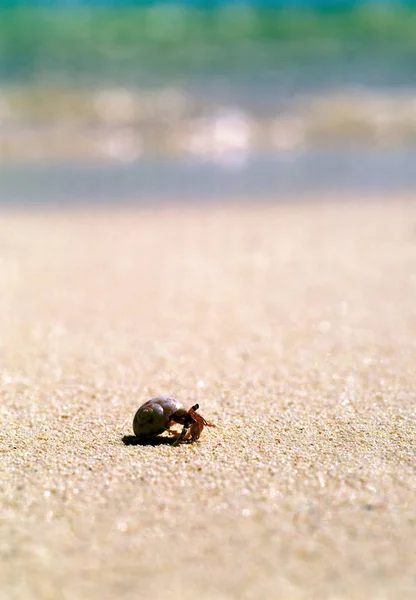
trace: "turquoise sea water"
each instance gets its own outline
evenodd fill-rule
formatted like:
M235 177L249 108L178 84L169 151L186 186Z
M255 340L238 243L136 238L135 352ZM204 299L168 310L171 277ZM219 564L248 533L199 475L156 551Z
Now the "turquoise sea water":
M209 10L180 5L156 5L140 8L76 8L72 9L30 8L0 9L0 78L4 81L24 82L35 81L73 82L93 85L106 82L150 84L168 79L199 80L223 75L235 82L245 82L249 79L279 82L296 87L304 85L321 85L326 82L361 81L383 85L407 85L416 83L416 9L400 4L371 4L358 5L355 9L331 11L323 10L256 8L248 4L228 4Z
M198 194L198 180L210 182L204 187L215 197L226 193L272 194L279 191L353 187L375 189L416 187L416 8L404 3L356 3L353 8L338 4L336 9L255 7L251 4L221 4L212 8L167 4L136 7L18 8L0 9L0 202L32 194L33 198L60 197L60 182L73 181L73 194L103 196L100 179L107 181L106 190L115 196Z

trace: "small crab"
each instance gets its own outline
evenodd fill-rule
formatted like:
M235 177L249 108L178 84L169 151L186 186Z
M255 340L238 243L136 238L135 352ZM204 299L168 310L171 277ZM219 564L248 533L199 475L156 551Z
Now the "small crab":
M160 434L167 430L176 423L183 425L182 433L174 433L177 437L173 445L177 445L181 441L190 439L191 443L198 440L205 426L212 427L216 426L208 422L197 412L200 404L196 404L188 410L185 409L181 402L171 397L161 396L149 400L142 405L136 413L133 422L133 428L134 432L137 437L152 437Z

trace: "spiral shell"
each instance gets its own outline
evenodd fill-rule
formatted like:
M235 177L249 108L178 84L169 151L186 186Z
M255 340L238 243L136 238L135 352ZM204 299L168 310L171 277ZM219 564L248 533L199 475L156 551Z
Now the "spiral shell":
M135 435L139 437L146 436L155 436L167 430L172 423L172 416L179 410L186 412L181 402L173 398L165 396L160 396L149 400L142 405L137 411L134 417L133 424L133 428Z

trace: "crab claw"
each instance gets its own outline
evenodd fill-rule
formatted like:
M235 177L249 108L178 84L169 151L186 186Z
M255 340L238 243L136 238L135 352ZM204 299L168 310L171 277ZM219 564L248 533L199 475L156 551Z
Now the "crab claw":
M215 427L215 425L208 422L198 413L196 411L200 406L197 404L187 411L192 419L190 425L190 432L192 441L197 441L199 438L205 426L211 427Z
M173 445L178 445L182 441L190 437L190 440L193 442L198 440L205 426L214 427L216 426L210 423L209 423L198 413L196 411L200 406L196 404L187 411L185 418L181 415L181 421L177 418L177 422L182 422L183 424L183 429L181 433L178 438L174 441Z

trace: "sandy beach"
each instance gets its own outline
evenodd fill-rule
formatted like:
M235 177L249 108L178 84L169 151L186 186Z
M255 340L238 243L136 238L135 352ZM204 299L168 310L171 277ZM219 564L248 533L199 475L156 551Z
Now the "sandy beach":
M381 199L316 200L278 204L162 208L1 212L0 227L0 598L6 600L254 599L409 600L416 595L416 425L415 402L416 348L416 204L412 197L399 196ZM174 395L187 406L199 401L201 414L217 426L204 431L199 442L173 447L167 435L151 446L132 443L134 411L147 399L161 394Z

